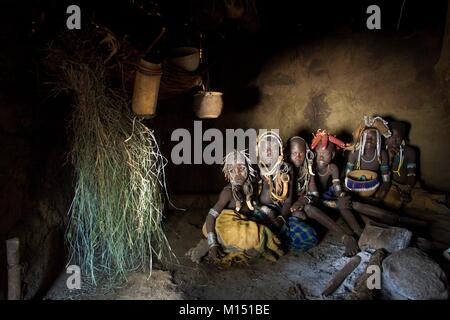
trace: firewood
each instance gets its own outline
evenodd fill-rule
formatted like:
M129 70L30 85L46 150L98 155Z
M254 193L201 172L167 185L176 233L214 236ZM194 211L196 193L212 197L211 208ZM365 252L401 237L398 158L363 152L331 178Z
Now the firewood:
M342 283L347 277L348 275L352 273L355 268L357 268L361 261L361 257L359 256L354 256L341 270L336 273L336 274L331 280L323 292L322 295L326 297L332 294Z
M374 253L370 259L366 268L365 272L360 276L356 282L354 291L351 293L347 299L352 300L372 300L374 297L374 290L370 290L367 285L367 280L370 275L367 272L367 268L372 265L376 265L381 268L381 264L383 260L386 256L386 252L382 249L377 249Z

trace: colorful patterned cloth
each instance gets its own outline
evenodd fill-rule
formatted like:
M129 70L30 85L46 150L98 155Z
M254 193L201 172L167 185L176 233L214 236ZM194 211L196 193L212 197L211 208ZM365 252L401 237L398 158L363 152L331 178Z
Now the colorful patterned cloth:
M291 216L286 222L286 225L282 228L280 237L281 237L283 241L286 248L291 251L297 252L301 252L306 251L313 247L318 241L316 232L313 228L306 223L300 220L299 218ZM265 215L259 208L254 208L256 209L249 214L250 218L263 223L268 223L267 219ZM270 208L280 214L282 209L276 205L269 205Z
M233 260L246 260L252 256L260 255L270 259L285 255L281 247L281 242L273 232L266 225L250 220L246 216L231 209L223 209L216 220L215 229L217 235L217 239L227 256L223 261L226 262ZM207 237L206 224L203 224L203 234Z
M317 235L314 229L310 226L296 217L290 216L287 222L287 226L284 230L285 237L287 241L287 246L288 250L296 252L303 252L308 250L315 246L318 240Z

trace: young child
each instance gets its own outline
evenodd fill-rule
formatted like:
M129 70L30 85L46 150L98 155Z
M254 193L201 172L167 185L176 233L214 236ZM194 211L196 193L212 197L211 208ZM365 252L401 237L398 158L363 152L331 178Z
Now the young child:
M332 162L335 156L336 147L345 148L346 144L324 130L319 129L315 135L311 147L315 152L315 167L317 186L321 196L320 198L326 203L335 202L333 206L337 207L342 217L357 237L361 236L362 230L351 210L351 205L349 197L345 195L341 187L340 174L338 167Z
M340 236L345 246L345 256L354 256L359 250L357 243L353 236L318 208L320 195L319 189L316 181L317 175L314 175L312 168L314 155L312 151L308 148L306 141L300 137L296 136L289 139L288 145L290 156L290 160L294 168L292 178L294 181L294 193L295 201L291 207L291 214L293 218L300 219L312 218L328 229ZM335 191L340 191L340 183L335 180L338 176L337 168L333 165L331 169L328 169L330 162L325 166L328 171L324 175L318 174L320 178L328 178L334 175L333 182L333 187ZM327 153L324 157L320 156L320 160L316 159L322 163L326 159L331 162L331 155ZM318 178L320 186L321 181Z
M378 177L381 177L381 184L378 188L373 198L380 202L384 197L389 189L390 185L390 175L388 161L388 156L386 152L383 148L381 136L386 138L390 137L391 133L388 127L387 122L380 117L365 117L364 119L364 124L358 128L354 136L355 143L352 147L346 149L352 149L353 151L349 156L346 171L346 177L352 170L367 170L377 173ZM346 187L351 190L348 180L346 180ZM380 179L377 178L377 184Z
M306 251L313 247L317 242L317 238L315 230L297 217L291 215L291 206L295 189L294 185L293 172L292 166L284 161L283 148L282 141L278 134L272 132L268 132L258 136L257 150L258 166L260 171L261 183L261 192L259 196L259 201L260 207L254 210L263 215L262 219L274 219L279 234L282 238L288 250L295 251Z
M211 259L216 262L224 258L231 260L237 257L240 261L241 260L260 255L267 257L272 260L285 253L281 248L281 242L266 225L250 220L253 210L252 199L255 174L249 159L244 152L235 150L226 156L223 171L225 178L229 182L224 188L220 194L217 202L208 212L204 226L203 231L207 239L209 250L208 254Z
M390 122L389 125L393 134L387 140L387 144L386 148L388 153L391 170L391 176L392 184L384 200L384 204L389 207L395 209L405 208L406 209L417 209L425 211L429 210L443 214L450 214L450 209L447 205L447 198L445 194L432 194L421 188L420 184L417 179L417 158L416 151L410 146L406 144L407 133L406 135L407 128L406 124L402 122Z

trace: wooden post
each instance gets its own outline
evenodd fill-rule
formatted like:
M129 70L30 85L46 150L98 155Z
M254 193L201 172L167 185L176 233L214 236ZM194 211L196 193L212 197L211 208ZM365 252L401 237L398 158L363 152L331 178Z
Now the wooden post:
M20 245L19 238L13 238L6 241L7 253L8 275L8 300L21 300L21 280L20 256Z
M355 288L353 292L347 298L347 300L373 300L376 290L370 290L367 285L367 281L369 277L367 270L371 265L377 265L381 270L382 261L386 256L386 252L382 249L377 249L370 259L366 268L365 272L360 276L356 282Z
M353 271L353 270L357 268L361 261L361 257L359 256L354 256L354 257L350 259L348 263L340 270L336 273L336 274L330 281L325 289L322 293L322 295L326 297L332 294Z
M353 209L363 215L365 215L371 218L375 218L386 224L394 226L400 226L404 225L417 228L426 228L429 224L425 221L421 220L398 215L386 210L363 203L355 201L351 203L353 204Z

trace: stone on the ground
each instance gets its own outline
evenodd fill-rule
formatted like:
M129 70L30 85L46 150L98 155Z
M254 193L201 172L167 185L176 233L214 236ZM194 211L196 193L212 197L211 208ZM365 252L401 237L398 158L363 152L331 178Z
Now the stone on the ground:
M391 253L401 250L409 246L412 236L412 232L406 229L397 227L380 227L371 225L367 225L364 230L359 240L358 244L361 250L370 251L374 251L378 249L384 249Z
M385 259L382 264L383 269L382 274L382 291L386 298L406 300L444 300L448 299L448 294L447 281L444 272L437 263L430 259L427 254L416 248L411 247L399 251L392 254Z

